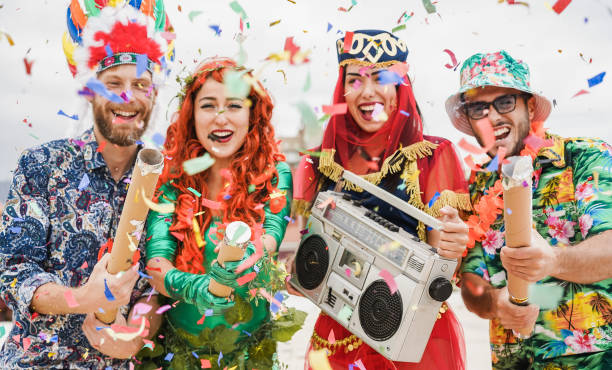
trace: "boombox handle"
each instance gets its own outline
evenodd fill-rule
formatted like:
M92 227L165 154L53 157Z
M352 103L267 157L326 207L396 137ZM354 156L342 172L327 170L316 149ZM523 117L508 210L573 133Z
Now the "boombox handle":
M366 191L407 214L422 222L426 225L436 230L440 230L442 227L442 222L413 206L383 189L365 180L359 176L345 169L342 174L343 179L354 184L355 185L360 187Z

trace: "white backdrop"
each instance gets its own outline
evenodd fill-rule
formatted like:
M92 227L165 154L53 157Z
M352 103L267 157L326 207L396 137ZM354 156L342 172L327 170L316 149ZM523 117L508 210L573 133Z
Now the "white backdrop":
M416 94L424 115L427 133L443 136L456 142L462 137L452 126L444 110L444 100L458 88L458 72L443 67L450 59L443 49L453 50L460 62L475 52L504 49L531 65L532 85L557 103L546 125L559 134L567 136L596 136L611 141L609 108L612 98L609 76L599 85L589 89L587 79L612 68L612 0L574 0L560 16L549 8L555 1L523 0L531 6L502 4L496 0L441 0L436 3L438 14L427 14L420 0L392 1L359 0L350 12L338 11L339 7L349 8L352 0L295 0L295 4L287 0L239 0L251 23L243 43L248 56L247 66L258 69L270 53L282 51L285 37L292 36L304 50L311 50L310 63L292 67L284 63L271 65L263 71L264 83L275 98L274 122L279 136L292 136L299 130L300 114L293 104L305 100L313 107L330 103L337 72L335 41L346 30L377 28L390 31L404 11L415 14L397 34L407 42L410 52L408 60ZM0 97L2 133L0 137L0 180L9 179L19 154L24 148L67 135L78 123L56 113L61 109L69 114L82 114L84 103L76 93L79 88L70 75L61 48L61 37L66 28L65 14L68 1L15 0L0 2L0 30L9 34L16 43L11 47L5 37L0 38ZM234 38L239 30L239 17L229 6L230 0L166 0L166 7L177 34L177 61L174 71L191 70L195 62L208 55L237 56L238 45ZM162 92L154 127L147 134L148 138L155 132L165 133L170 101L178 89L173 75ZM26 75L23 59L34 60L31 76ZM308 72L312 83L309 92L302 91ZM218 37L208 25L219 25L222 31ZM579 89L586 89L591 93L571 98ZM188 15L193 11L202 11L191 22ZM333 28L327 32L329 22Z

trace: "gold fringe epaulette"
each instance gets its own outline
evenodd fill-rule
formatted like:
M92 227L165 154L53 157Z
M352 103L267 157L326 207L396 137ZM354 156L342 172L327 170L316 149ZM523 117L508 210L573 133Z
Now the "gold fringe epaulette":
M291 216L293 219L295 215L300 215L306 217L306 218L310 216L310 211L312 206L312 202L300 199L294 199L292 202L291 212Z
M385 159L379 171L377 172L361 176L365 180L377 186L386 176L400 172L404 166L405 161L413 162L420 158L432 155L433 151L438 145L425 140L419 142L398 150L392 155ZM318 170L325 176L335 182L339 181L344 170L342 166L335 162L334 158L335 154L335 149L328 149L321 152ZM343 186L344 190L362 192L363 189L345 180Z
M396 64L399 62L394 60L374 63L364 60L352 58L353 59L346 59L340 62L340 66L344 66L350 64L354 64L362 66L366 66L374 68L385 68L389 67L394 64Z

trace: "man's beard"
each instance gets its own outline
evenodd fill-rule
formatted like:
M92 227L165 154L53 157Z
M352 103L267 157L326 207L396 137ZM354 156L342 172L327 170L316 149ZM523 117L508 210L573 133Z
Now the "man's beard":
M105 106L102 104L97 104L93 103L93 113L95 122L101 135L112 144L120 146L129 146L135 144L141 137L146 130L148 126L151 115L151 110L147 111L142 121L142 127L135 127L128 131L118 130L116 126L122 124L116 124L107 120L105 114Z

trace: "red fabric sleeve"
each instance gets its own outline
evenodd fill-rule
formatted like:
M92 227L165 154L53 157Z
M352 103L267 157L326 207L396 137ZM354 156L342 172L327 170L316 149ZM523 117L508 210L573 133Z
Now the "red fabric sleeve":
M303 155L293 177L293 200L302 200L308 202L313 202L316 195L318 177L314 168L314 164L309 155Z

